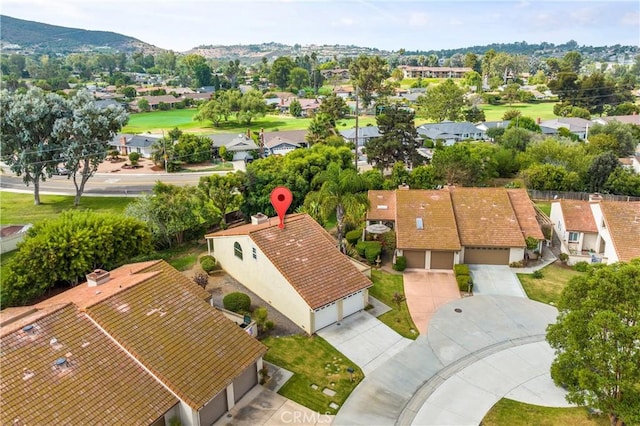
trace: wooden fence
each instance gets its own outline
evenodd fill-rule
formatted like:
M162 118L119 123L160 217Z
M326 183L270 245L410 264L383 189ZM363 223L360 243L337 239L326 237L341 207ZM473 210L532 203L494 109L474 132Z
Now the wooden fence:
M551 201L555 199L585 200L589 200L590 193L586 192L551 191L533 190L528 190L529 195L532 200L541 201ZM598 194L604 201L640 201L640 197L606 194Z

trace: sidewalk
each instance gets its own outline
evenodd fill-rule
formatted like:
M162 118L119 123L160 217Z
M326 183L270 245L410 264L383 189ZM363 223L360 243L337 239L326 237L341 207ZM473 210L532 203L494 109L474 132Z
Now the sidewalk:
M558 259L555 255L550 248L545 245L542 252L541 260L535 262L538 264L527 267L521 268L511 268L512 272L519 274L530 274L547 266L552 263L556 262Z

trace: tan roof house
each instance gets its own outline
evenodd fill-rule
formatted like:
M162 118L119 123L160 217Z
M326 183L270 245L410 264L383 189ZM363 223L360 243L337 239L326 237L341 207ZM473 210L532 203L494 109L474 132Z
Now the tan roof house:
M293 214L286 217L284 229L278 227L278 219L259 214L252 217L252 223L206 235L210 251L228 273L294 322L309 334L334 323L349 315L364 309L368 302L368 288L373 284L347 257L339 251L333 238L307 214Z
M257 383L265 347L209 304L210 295L163 261L152 261L123 266L110 272L98 270L87 276L88 282L31 307L26 311L16 311L1 318L3 381L2 419L17 419L26 424L62 423L79 424L168 424L170 419L177 418L185 425L208 425L217 420ZM6 365L12 365L16 368L7 376Z
M540 242L544 237L536 218L536 212L525 190L498 188L446 188L442 190L422 190L400 189L393 191L369 191L370 208L367 214L367 224L383 223L396 228L397 255L403 255L407 260L407 267L426 269L452 269L454 264L460 263L475 264L508 264L524 259L525 237L532 237ZM380 204L386 208L380 209Z
M552 202L550 217L554 224L554 229L560 240L562 252L569 255L568 264L574 264L581 261L592 263L614 263L620 261L629 261L640 256L640 202L603 201L601 196L593 194L589 201L583 200L559 200Z

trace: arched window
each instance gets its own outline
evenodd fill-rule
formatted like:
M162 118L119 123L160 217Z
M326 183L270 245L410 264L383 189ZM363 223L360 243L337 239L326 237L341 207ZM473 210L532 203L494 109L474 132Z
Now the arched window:
M235 242L234 245L234 255L240 259L242 260L243 258L243 253L241 245L237 242Z

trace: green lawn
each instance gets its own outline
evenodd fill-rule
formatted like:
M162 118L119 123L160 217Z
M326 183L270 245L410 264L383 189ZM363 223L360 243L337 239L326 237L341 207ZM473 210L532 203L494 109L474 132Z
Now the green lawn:
M488 105L484 104L479 107L485 112L486 121L497 121L501 120L505 112L512 109L521 111L522 116L527 116L536 120L539 118L542 120L552 119L557 117L553 114L553 108L556 102L541 102L537 103L516 103L510 106L508 105Z
M529 274L517 274L527 295L530 299L549 304L557 305L562 291L570 279L583 274L579 272L575 271L568 267L556 262L542 269L543 277L538 280Z
M170 130L176 127L182 130L192 130L201 128L204 124L193 120L193 116L198 112L194 107L190 109L175 109L167 111L159 111L139 113L134 113L130 114L129 123L122 129L122 133L144 133L148 132L155 133L160 133L161 129Z
M54 216L65 210L73 209L74 196L48 195L40 195L41 205L35 206L33 202L33 194L14 193L10 192L0 191L0 224L17 224L36 223L46 218ZM82 197L78 209L90 209L97 212L114 213L122 213L128 204L134 200L134 197Z
M547 202L541 201L539 202L535 202L536 206L541 210L548 216L550 216L551 204L551 202Z
M284 337L268 337L261 342L270 348L263 359L295 373L279 391L280 394L319 413L334 414L338 411L328 406L332 401L341 406L352 391L364 377L360 368L320 337L295 335ZM335 396L329 396L323 393L325 387L336 392ZM352 382L346 368L355 369ZM317 389L313 389L312 385L316 385Z
M406 302L402 302L399 310L393 299L395 292L404 295L403 278L402 274L393 274L377 270L372 271L372 280L374 284L369 290L370 295L374 297L392 308L393 309L377 318L403 336L412 339L416 339L419 334L415 325L410 315Z
M563 426L567 425L578 426L603 426L611 424L606 415L595 416L589 414L586 408L555 408L532 405L522 403L508 399L501 399L487 414L481 423L482 426L527 426L531 425L546 426Z

